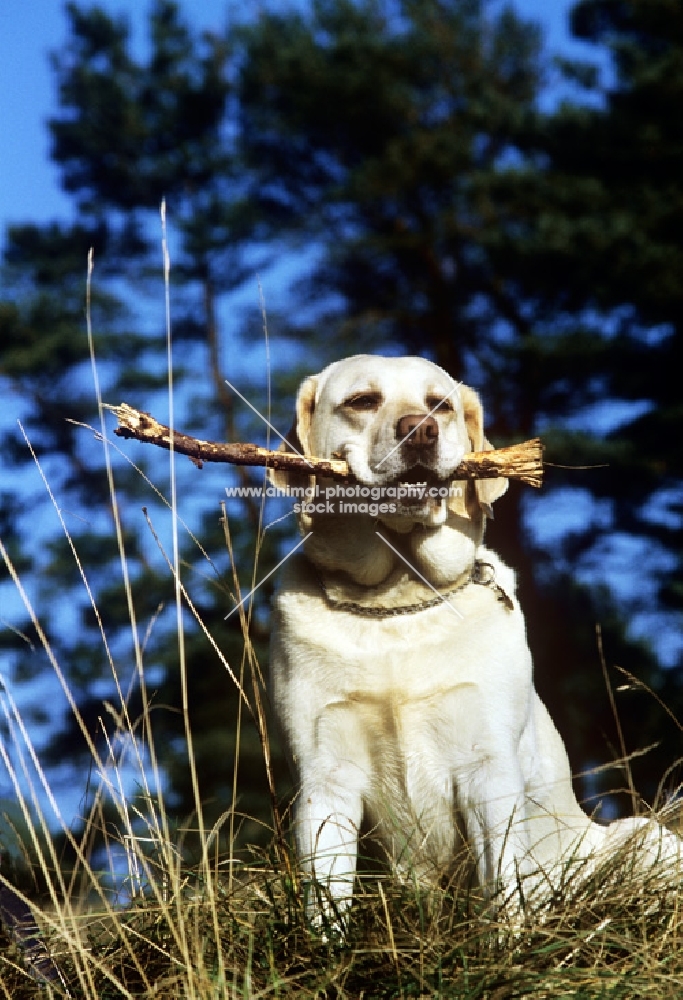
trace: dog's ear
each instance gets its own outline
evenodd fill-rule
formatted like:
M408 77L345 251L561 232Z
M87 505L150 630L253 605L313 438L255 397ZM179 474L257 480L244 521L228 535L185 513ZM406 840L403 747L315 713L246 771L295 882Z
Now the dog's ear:
M298 390L296 404L296 416L291 428L285 437L286 443L282 442L277 450L285 452L294 452L306 457L310 454L310 437L311 423L315 407L318 380L316 376L310 376L305 379ZM304 486L308 484L309 477L304 474L293 473L272 469L268 469L268 478L270 483L278 489L285 491L292 486Z
M308 376L298 390L296 405L296 420L290 432L294 434L294 444L305 457L310 456L310 437L312 420L315 409L318 380L317 376Z
M483 422L483 409L478 393L466 386L460 386L460 393L463 404L464 418L472 452L493 450L493 447L484 435ZM491 504L506 492L508 485L508 478L501 478L475 480L474 485L477 501L480 507L488 517L493 518Z

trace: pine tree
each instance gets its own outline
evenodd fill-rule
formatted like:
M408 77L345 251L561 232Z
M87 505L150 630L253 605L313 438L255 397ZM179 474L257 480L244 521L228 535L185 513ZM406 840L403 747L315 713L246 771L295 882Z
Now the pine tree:
M144 745L142 689L135 682L135 651L100 443L71 421L100 426L89 368L84 312L86 264L90 248L95 248L92 323L104 399L115 404L126 399L164 416L167 367L158 215L162 197L168 205L177 426L219 440L263 438L263 429L235 409L222 369L229 354L218 317L219 298L240 285L253 266L243 260L252 224L249 206L240 196L226 120L230 89L225 42L217 38L196 38L181 19L177 4L160 0L151 8L149 58L137 61L130 55L130 25L95 8L68 5L71 39L53 60L61 106L51 125L54 160L61 166L65 188L74 198L79 225L18 226L8 234L0 324L2 381L28 414L25 427L62 509L96 602L118 676L113 678L95 614L84 594L70 548L40 487L32 487L44 538L32 545L30 524L17 514L25 478L3 493L3 519L12 529L11 552L26 575L42 580L39 601L48 635L87 728L105 758L116 727L106 703L123 713L117 683L127 699L127 712ZM140 507L168 547L168 509L125 459L129 458L167 493L167 457L127 444L122 460L115 460L115 480L142 657L151 699L154 738L163 751L162 764L169 811L181 822L197 826L183 715L173 581ZM263 836L269 810L262 755L256 731L226 669L199 627L187 620L185 647L190 724L205 821L210 826L233 808L242 842ZM241 474L218 470L201 473L187 460L176 462L181 513L202 538L202 548L183 535L181 562L194 606L236 675L250 685L238 615L222 622L234 603L232 574L220 521L223 486ZM51 670L29 623L18 619L2 639L11 652L15 680L44 677L45 690L52 690ZM89 752L76 718L66 713L40 755L47 767L68 762L81 773L85 808ZM258 502L232 500L227 506L243 593L252 586L251 568L260 515ZM1 459L6 468L25 468L31 457L17 433L7 434ZM258 615L250 628L255 648L263 656L267 633ZM279 543L277 529L266 536L260 548L266 564ZM263 399L264 373L259 370L252 381ZM39 717L55 722L38 697ZM227 839L227 823L222 822L218 843ZM237 482L255 482L246 472ZM268 586L257 597L267 602Z
M678 35L656 35L641 3L582 3L574 20L585 36L627 40L621 76L604 109L570 105L548 114L538 110L546 66L535 26L482 0L317 0L304 12L267 12L222 36L194 37L171 0L151 5L149 55L133 59L128 24L101 11L68 4L71 39L54 59L60 107L52 122L53 154L78 212L78 226L19 226L9 236L0 309L0 377L28 414L26 425L60 499L90 572L116 653L132 664L127 602L112 572L117 556L98 444L63 418L97 421L87 370L83 314L85 257L95 246L94 325L108 402L127 400L164 416L165 354L157 215L162 197L169 204L177 403L183 429L222 440L263 439L224 384L255 327L251 316L240 340L223 304L248 276L286 252L310 263L290 294L290 316L276 317L284 371L274 400L276 426L287 427L299 361L311 371L334 358L360 350L423 353L483 392L496 445L542 432L551 462L567 465L609 464L609 468L578 472L549 469L542 510L551 517L560 486L578 488L590 517L559 542L542 543L528 531L533 500L515 486L498 505L488 540L518 570L539 688L566 739L575 768L606 759L608 742L620 753L596 647L594 623L600 620L607 659L650 681L672 705L677 691L646 644L628 639L623 605L589 579L609 534L641 535L680 555L667 523L652 521L652 503L662 503L680 483L674 365L678 355L675 213L677 146L667 98ZM142 505L161 523L166 511L123 463L117 471L138 620L151 628L144 664L156 687L154 720L177 816L188 817L193 801L181 713L171 576L160 558L152 559ZM91 611L73 589L78 582L65 544L48 524L32 547L17 481L3 487L1 528L22 571L40 573L53 611L50 632L90 730L100 735L108 669ZM237 804L232 789L238 710L235 689L200 631L187 630L190 713L207 823L232 805L250 815L267 815L262 759L254 728L243 730ZM232 585L217 515L223 477L178 464L183 508L219 569L188 543L183 552L192 600L238 674L244 645L232 618L223 626ZM657 403L616 433L594 433L590 408L610 398ZM247 590L258 508L246 502L229 507L238 565ZM649 701L628 697L621 706L628 750L660 736ZM16 676L35 676L48 667L20 636L33 636L25 620L1 639L13 651ZM83 760L84 746L67 722L45 750L55 761ZM647 758L638 783L649 796L676 751L664 741L658 759ZM268 584L261 591L251 633L265 665ZM164 460L129 442L125 453L165 482ZM2 462L28 464L23 442L12 432L3 441ZM259 576L274 564L282 535L266 532ZM662 573L659 608L678 599L676 575ZM261 370L253 380L254 402L265 403ZM648 122L660 123L660 144L653 147ZM649 79L650 48L663 59ZM130 713L142 709L135 688Z
M667 226L667 248L639 241L638 214L648 204L663 227L670 188L661 192L655 209L645 147L632 179L621 189L631 164L631 120L624 122L617 93L605 113L580 104L543 114L537 104L545 67L534 27L483 2L381 3L319 0L309 14L271 14L246 34L240 97L243 144L256 181L252 193L272 220L273 231L320 241L324 250L307 289L310 300L330 303L327 314L301 335L314 342L323 327L330 357L361 347L423 353L484 392L493 440L500 445L541 431L550 461L560 465L605 465L606 469L572 472L550 470L541 514L550 518L563 488L573 487L586 513L583 526L552 547L534 544L527 531L529 500L515 487L499 506L488 537L518 572L540 689L569 745L575 767L605 758L607 740L620 752L596 642L595 623L601 621L606 657L651 684L673 704L681 697L672 673L662 674L648 645L628 637L626 613L604 585L588 586L612 541L645 525L650 538L667 534L664 524L650 521L647 504L661 486L663 447L644 429L680 419L674 394L661 384L661 417L651 411L613 434L594 433L595 407L606 401L660 397L651 369L676 358L673 339L651 324L671 323L676 315L663 290L675 288L675 226ZM620 702L628 749L661 739L662 713L650 699ZM641 769L639 786L653 798L659 777L677 755L676 729ZM585 14L595 7L598 24L630 4L580 4ZM648 313L635 307L645 272L652 274ZM657 265L671 249L671 268L660 290ZM665 160L675 174L678 126ZM671 601L673 579L665 574L660 598ZM592 79L585 67L572 66L574 79ZM639 64L646 73L649 49L646 44ZM660 93L663 117L674 113ZM602 523L605 503L612 509L608 525ZM667 469L680 468L669 454Z

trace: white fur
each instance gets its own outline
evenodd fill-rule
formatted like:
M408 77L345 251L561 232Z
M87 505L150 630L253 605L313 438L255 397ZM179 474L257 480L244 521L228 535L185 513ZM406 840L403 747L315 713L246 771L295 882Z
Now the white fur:
M445 871L465 844L480 884L490 893L497 889L519 906L518 885L528 897L625 842L635 830L648 841L640 856L653 861L661 841L669 859L677 854L679 839L645 820L622 821L606 828L593 823L575 800L565 746L535 690L523 616L516 599L514 573L482 545L485 505L505 491L504 479L477 490L470 486L466 501L418 506L400 516L378 517L329 514L301 515L301 529L312 533L304 552L287 563L274 608L271 666L273 703L300 788L295 807L296 839L302 862L339 915L351 900L360 823L365 814L397 869L426 877ZM425 359L360 356L337 362L301 385L297 409L297 442L308 456L345 458L359 483L385 486L405 475L410 454L397 444L396 426L403 415L428 414L434 397L450 395L453 411L436 411L438 442L425 458L434 474L447 482L465 453L487 447L477 395ZM464 583L476 558L484 562L498 589L469 582L434 606L413 613L374 618L331 605L321 583L331 580L371 605L409 585L428 593L420 577L437 589ZM377 406L360 412L347 402L362 393L377 395ZM391 590L403 570L416 581ZM412 575L394 548L418 571ZM310 912L319 912L314 894Z

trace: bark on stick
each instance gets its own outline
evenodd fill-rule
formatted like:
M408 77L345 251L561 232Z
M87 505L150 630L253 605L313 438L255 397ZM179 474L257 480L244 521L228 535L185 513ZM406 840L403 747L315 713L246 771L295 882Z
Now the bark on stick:
M161 424L150 414L123 403L117 406L106 406L118 418L119 426L114 430L117 436L146 442L187 456L200 467L206 462L226 463L247 466L258 466L331 478L338 481L353 481L345 461L304 457L295 453L269 450L250 443L217 443L188 436ZM504 448L468 454L449 478L453 480L464 479L482 479L503 477L517 479L535 487L541 487L543 476L543 446L539 437Z

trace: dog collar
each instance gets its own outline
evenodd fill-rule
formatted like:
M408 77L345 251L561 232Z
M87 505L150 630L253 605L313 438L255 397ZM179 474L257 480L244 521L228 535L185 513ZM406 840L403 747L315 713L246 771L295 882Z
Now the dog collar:
M336 610L351 612L358 616L372 618L384 618L417 613L437 606L469 585L474 584L488 587L509 612L514 609L514 605L512 600L495 579L495 572L492 565L482 560L475 560L471 568L455 584L444 590L432 589L421 581L409 578L407 574L401 574L400 578L391 580L389 584L382 587L386 604L379 606L344 596L351 591L356 595L367 589L357 585L344 582L330 574L327 578L319 577L321 586L327 603ZM420 601L402 602L401 590L415 592L416 587L426 595ZM373 602L377 597L375 588Z

